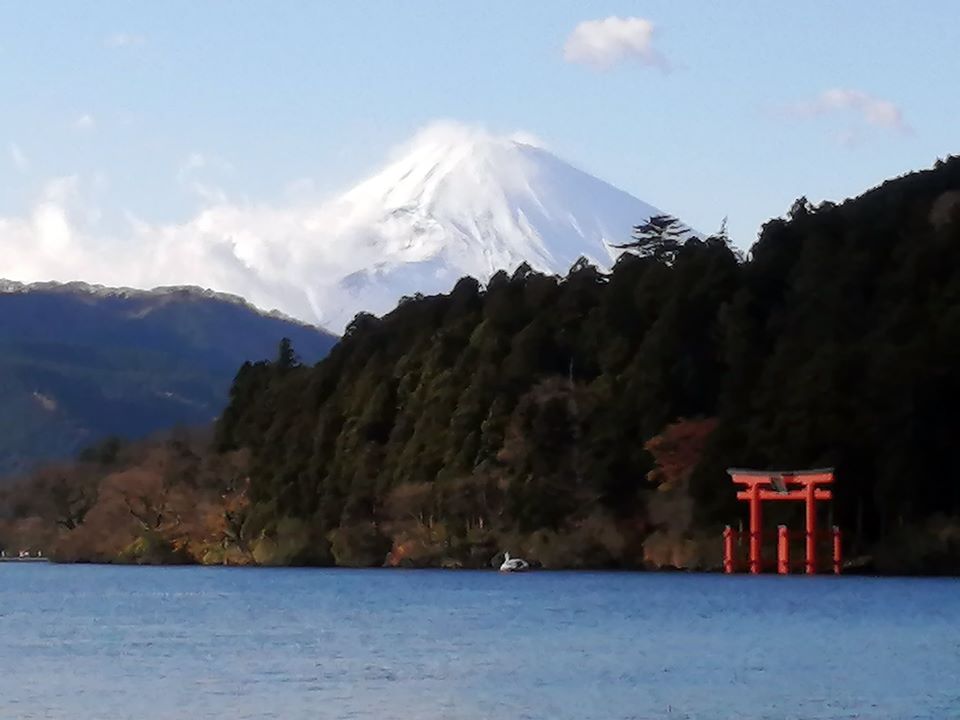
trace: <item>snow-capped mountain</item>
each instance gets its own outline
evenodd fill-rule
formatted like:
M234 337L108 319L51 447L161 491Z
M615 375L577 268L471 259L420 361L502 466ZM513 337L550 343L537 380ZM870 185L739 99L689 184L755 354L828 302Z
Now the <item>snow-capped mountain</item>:
M161 225L144 222L131 213L129 228L111 234L95 222L100 212L85 206L75 178L52 184L29 217L0 219L0 256L5 258L3 275L17 281L75 281L140 288L192 285L241 296L255 305L340 332L358 311L387 313L404 294L446 292L465 274L485 281L498 270L511 271L524 261L540 271L562 274L582 255L602 267L610 266L618 251L611 246L629 239L632 227L659 210L561 160L533 142L516 137L501 137L460 125L440 122L421 131L378 172L343 194L320 201L288 200L283 206L232 202L221 197L186 222Z
M525 261L537 270L564 274L581 255L602 267L608 267L619 252L611 246L628 240L632 228L659 210L568 164L543 149L517 139L496 137L459 126L435 126L421 133L402 156L322 209L326 237L318 239L319 265L337 269L329 279L306 289L319 321L331 328L341 328L359 309L380 313L391 309L402 295L447 291L464 274L485 280L498 270L512 270Z

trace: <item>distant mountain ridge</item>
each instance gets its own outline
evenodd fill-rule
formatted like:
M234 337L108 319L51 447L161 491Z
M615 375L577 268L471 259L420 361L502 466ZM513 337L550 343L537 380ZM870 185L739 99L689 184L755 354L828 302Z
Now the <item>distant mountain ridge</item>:
M64 282L42 281L27 283L0 278L0 294L10 294L40 291L77 293L100 297L125 298L157 298L177 295L216 300L244 307L264 316L273 317L304 326L312 326L308 323L294 318L278 310L261 310L241 296L190 285L179 285L159 286L148 290L129 287L117 287L79 281Z
M222 408L231 379L244 361L274 357L280 339L288 336L306 363L321 359L337 339L331 334L277 314L262 312L240 298L193 287L161 288L151 291L94 286L83 283L21 283L0 279L0 476L21 472L41 461L69 457L81 448L111 435L138 437L178 425L208 424Z

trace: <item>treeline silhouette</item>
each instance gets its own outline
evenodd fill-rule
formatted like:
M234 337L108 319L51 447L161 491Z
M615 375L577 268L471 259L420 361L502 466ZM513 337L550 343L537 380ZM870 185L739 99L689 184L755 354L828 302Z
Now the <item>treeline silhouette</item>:
M725 468L730 465L781 468L834 466L838 477L831 520L845 528L848 554L883 572L960 572L960 488L954 473L960 397L960 158L951 158L926 171L899 178L839 205L798 200L783 219L769 221L745 259L730 247L723 232L706 238L681 233L669 217L645 223L610 274L579 261L563 279L521 269L499 273L485 286L465 277L446 295L408 298L383 319L359 314L327 358L313 367L302 366L288 342L273 361L243 365L234 380L229 403L199 456L241 463L244 481L204 480L231 504L232 520L209 523L204 553L226 561L359 565L485 566L504 549L549 567L610 566L717 567L720 527L741 517ZM78 531L60 528L59 539Z

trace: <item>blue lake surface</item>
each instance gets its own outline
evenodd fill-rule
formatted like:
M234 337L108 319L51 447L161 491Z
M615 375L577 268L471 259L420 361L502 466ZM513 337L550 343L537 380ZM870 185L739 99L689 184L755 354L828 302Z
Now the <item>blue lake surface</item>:
M604 573L536 573L509 575L487 572L227 569L33 565L0 564L0 718L137 719L341 718L388 720L466 720L667 718L671 720L790 718L960 718L960 584L957 580Z

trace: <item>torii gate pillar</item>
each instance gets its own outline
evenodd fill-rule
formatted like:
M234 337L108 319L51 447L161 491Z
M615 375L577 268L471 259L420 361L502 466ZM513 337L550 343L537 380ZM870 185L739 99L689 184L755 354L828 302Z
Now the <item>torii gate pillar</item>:
M763 572L762 546L763 535L762 524L762 501L802 501L805 505L805 572L812 575L817 572L817 543L818 539L816 503L832 499L832 490L820 486L833 484L834 477L833 469L786 471L767 471L736 469L730 468L728 472L733 482L745 487L737 492L737 498L749 502L749 572L754 575ZM724 532L724 572L736 572L736 564L734 554L736 542L741 534L734 531L728 526ZM789 535L786 527L781 526L778 531L777 545L778 551L778 572L785 574L790 573L789 548ZM833 569L835 574L840 574L840 529L833 526Z

